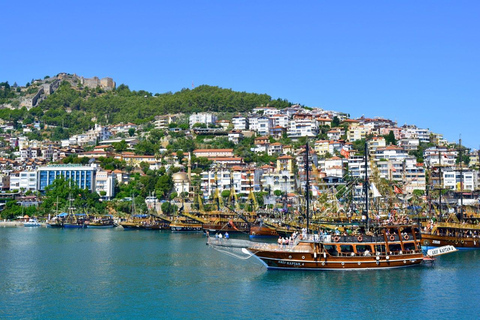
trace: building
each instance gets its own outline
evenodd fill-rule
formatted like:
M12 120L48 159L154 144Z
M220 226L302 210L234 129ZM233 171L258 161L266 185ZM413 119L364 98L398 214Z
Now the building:
M349 130L347 132L347 140L350 142L356 141L358 140L365 139L368 133L369 133L369 129L367 127L363 126L358 126L360 125L355 126L351 125L349 128Z
M52 184L55 179L62 177L67 180L71 180L78 185L79 188L84 189L89 189L92 193L95 189L95 168L90 166L85 166L73 164L68 164L64 165L50 165L43 167L39 167L37 171L38 172L37 189L39 191L45 191L45 188L51 184Z
M245 130L249 129L249 126L247 118L243 116L239 115L238 116L234 116L232 119L232 123L235 130Z
M95 191L100 195L102 199L107 200L112 199L115 195L115 186L116 174L109 170L100 170L102 169L96 171L95 187Z
M184 192L189 192L190 188L190 181L188 176L187 173L183 172L178 172L172 175L172 179L174 184L174 188L175 192L179 195Z
M19 172L13 172L10 176L10 190L35 191L37 190L37 172L35 171L21 171Z
M232 157L234 156L233 149L197 149L193 151L193 154L197 157L215 158L222 157Z
M228 140L234 143L234 144L238 144L240 141L244 136L241 130L233 130L228 133Z
M213 114L209 113L197 113L190 115L189 120L190 129L191 128L192 128L194 124L198 123L207 125L215 125L217 120L217 116Z
M314 119L306 117L304 118L297 118L298 119L294 119L289 122L289 126L287 132L288 137L295 139L302 137L315 137L318 133L318 127L317 123Z

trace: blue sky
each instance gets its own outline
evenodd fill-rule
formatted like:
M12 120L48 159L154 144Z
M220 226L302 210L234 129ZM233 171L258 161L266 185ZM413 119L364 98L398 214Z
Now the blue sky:
M450 141L458 141L460 133L465 146L478 149L477 126L480 110L480 1L233 1L218 1L27 1L7 1L2 4L0 23L3 31L0 46L0 81L16 82L23 85L32 79L65 72L86 76L111 77L119 84L126 83L131 89L162 93L205 84L241 91L264 93L308 106L347 112L353 116L386 117L398 121L399 125L412 124L443 134Z

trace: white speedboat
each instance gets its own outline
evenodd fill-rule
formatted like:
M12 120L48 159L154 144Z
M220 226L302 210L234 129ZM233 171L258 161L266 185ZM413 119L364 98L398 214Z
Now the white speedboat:
M30 218L28 221L24 222L24 227L37 227L41 226L41 223L35 218Z

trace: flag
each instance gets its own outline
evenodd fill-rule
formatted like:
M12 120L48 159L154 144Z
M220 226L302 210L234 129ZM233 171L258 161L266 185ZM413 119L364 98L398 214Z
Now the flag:
M403 192L399 187L395 186L394 187L394 192L398 194L403 194Z
M236 230L239 231L238 229L234 224L232 220L229 220L229 225Z
M312 195L317 196L321 195L320 194L320 192L319 188L314 185L312 185Z
M376 198L376 197L380 197L382 196L376 187L374 183L373 182L370 186L371 189L373 193L373 197Z

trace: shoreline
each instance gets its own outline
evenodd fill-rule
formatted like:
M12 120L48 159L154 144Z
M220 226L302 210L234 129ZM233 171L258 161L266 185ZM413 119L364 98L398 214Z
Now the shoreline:
M4 221L0 221L0 227L16 227L23 226L23 222L15 221L8 221L2 220Z

